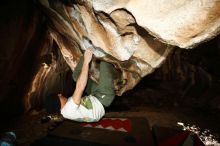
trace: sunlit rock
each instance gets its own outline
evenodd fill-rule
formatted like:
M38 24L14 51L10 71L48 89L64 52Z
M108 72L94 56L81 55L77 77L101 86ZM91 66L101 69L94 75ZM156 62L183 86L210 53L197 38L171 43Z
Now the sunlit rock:
M172 0L168 2L159 0L152 1L146 0L141 0L137 1L133 0L89 0L64 3L60 1L54 1L40 0L40 9L46 14L48 21L48 28L51 36L55 41L59 47L62 54L66 62L73 71L82 53L87 47L91 47L95 49L95 58L92 63L91 74L90 78L97 82L99 73L98 66L96 60L104 60L113 64L118 71L118 79L127 79L126 85L116 85L117 95L121 95L128 90L132 89L143 77L151 73L160 66L172 50L173 46L177 46L185 48L193 46L213 37L219 33L220 17L219 4L218 0L195 0L191 1L187 0L180 1Z
M211 38L215 36L219 33L220 29L220 4L219 0L180 0L182 1L174 0L167 1L163 0L137 0L107 0L92 0L92 5L96 12L104 12L110 15L115 12L119 10L125 11L131 15L135 18L137 24L142 27L149 31L153 35L165 42L169 44L175 45L184 48L192 47L201 42ZM123 17L129 19L128 17L121 15Z

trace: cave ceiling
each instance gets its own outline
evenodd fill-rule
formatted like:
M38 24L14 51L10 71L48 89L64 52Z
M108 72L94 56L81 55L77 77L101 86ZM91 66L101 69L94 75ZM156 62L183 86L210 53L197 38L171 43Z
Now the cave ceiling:
M96 60L103 60L112 63L119 72L118 78L122 78L127 80L127 84L117 88L117 95L121 95L128 90L134 88L139 81L145 76L151 73L163 63L175 46L186 49L192 48L203 42L208 40L219 34L220 30L220 0L170 0L169 3L164 0L91 0L83 0L63 2L56 0L39 0L39 9L43 11L48 21L48 27L49 37L56 42L61 52L64 59L73 71L86 47L91 47L95 48L93 64L91 69L92 71L90 78L97 82L99 73ZM35 81L40 77L36 76Z

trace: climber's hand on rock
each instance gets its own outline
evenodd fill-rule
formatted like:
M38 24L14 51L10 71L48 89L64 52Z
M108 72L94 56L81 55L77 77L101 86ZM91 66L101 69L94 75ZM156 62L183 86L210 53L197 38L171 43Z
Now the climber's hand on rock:
M84 53L84 63L90 64L89 63L91 62L93 54L93 49L91 48L90 48L86 49L86 51Z

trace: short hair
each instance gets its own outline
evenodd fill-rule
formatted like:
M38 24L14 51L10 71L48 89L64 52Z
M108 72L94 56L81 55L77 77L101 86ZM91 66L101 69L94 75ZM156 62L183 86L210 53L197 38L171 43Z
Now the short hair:
M47 112L47 113L52 114L60 112L61 105L60 100L57 94L52 94L48 96L45 98L45 108Z

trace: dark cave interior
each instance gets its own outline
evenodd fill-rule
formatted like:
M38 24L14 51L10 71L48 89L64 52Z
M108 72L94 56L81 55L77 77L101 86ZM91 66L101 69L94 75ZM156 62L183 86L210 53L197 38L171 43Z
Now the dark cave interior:
M220 36L218 36L207 42L201 44L195 48L187 50L176 47L161 67L151 74L142 79L134 89L127 92L122 96L118 96L111 106L107 111L110 116L115 114L120 116L123 112L136 112L130 116L134 116L139 113L148 112L159 112L161 115L169 113L179 115L181 120L184 114L194 120L188 122L194 123L195 122L203 128L210 128L218 137L220 132L219 121L220 123ZM1 123L2 121L1 129L6 130L10 129L17 124L15 120L21 117L26 117L19 122L35 119L23 116L26 109L26 99L23 98L30 88L32 80L42 63L52 64L54 57L57 63L57 68L44 83L41 87L42 92L35 96L46 96L52 93L62 92L64 95L68 96L72 94L74 87L74 83L71 77L71 72L68 66L65 62L55 42L50 47L46 42L51 41L46 36L47 21L43 15L31 1L21 1L11 2L6 1L1 4L0 15L0 61L0 101ZM35 110L40 111L42 108L42 99L36 100L30 100L31 108L28 112ZM154 123L161 122L163 126L163 118ZM164 123L168 125L171 123ZM164 120L170 121L165 118Z

